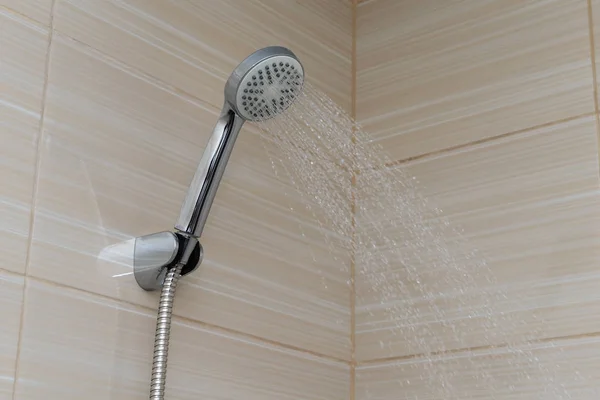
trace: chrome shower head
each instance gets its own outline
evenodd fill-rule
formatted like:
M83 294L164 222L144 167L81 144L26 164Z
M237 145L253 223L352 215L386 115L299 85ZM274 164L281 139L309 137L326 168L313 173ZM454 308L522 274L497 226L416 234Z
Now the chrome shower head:
M228 79L225 86L225 102L219 119L202 157L185 199L175 228L184 235L198 238L201 234L207 219L216 192L238 134L245 121L262 121L276 116L287 109L301 92L304 80L304 70L298 59L291 51L283 47L274 46L261 49L253 53L238 65Z
M272 46L258 50L243 61L231 74L225 86L225 99L242 118L251 121L260 121L273 117L287 109L302 89L304 78L304 71L302 65L293 53L285 47Z

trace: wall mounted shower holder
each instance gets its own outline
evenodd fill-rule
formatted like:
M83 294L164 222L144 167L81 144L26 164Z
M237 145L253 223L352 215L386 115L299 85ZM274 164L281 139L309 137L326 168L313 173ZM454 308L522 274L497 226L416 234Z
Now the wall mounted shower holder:
M232 73L225 84L223 109L205 149L182 206L174 232L166 231L135 238L133 262L135 279L141 288L148 291L161 289L157 320L150 392L150 400L164 400L170 330L175 293L179 279L197 268L201 260L203 253L199 240L206 222L217 190L237 137L245 121L262 121L276 116L288 108L301 91L304 81L304 70L301 63L289 49L277 46L271 46L256 51L241 62Z
M170 268L179 263L184 263L181 275L183 276L188 274L196 269L202 261L203 253L203 249L196 237L191 237L178 233L167 231L137 237L135 241L133 260L133 270L136 281L141 288L147 291L152 291L160 289L163 285L167 273ZM189 251L189 255L185 254Z

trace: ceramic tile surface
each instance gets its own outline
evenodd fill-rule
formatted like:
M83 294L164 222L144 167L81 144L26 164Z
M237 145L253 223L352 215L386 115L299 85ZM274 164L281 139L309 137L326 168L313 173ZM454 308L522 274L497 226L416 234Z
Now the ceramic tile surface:
M592 18L594 38L594 49L596 72L597 77L599 75L600 69L598 65L599 60L598 57L600 53L600 0L591 0L590 3L592 14Z
M167 396L178 398L334 399L445 398L476 399L493 393L499 399L532 398L542 393L548 398L597 399L600 367L599 314L600 201L597 127L594 116L592 54L600 52L600 0L591 0L595 52L591 52L587 1L534 0L522 1L365 0L357 7L357 118L376 144L385 147L409 174L418 177L424 195L456 226L462 226L469 246L482 253L495 280L477 275L468 308L457 294L455 282L423 254L406 262L422 263L419 285L404 284L403 291L382 293L356 265L356 394L350 394L351 368L341 360L350 360L349 255L330 250L317 223L289 182L275 174L255 126L245 126L239 138L202 237L205 254L201 267L181 282L176 300ZM147 399L157 294L141 291L132 277L132 237L172 229L189 182L221 108L224 82L238 62L257 48L269 45L286 45L300 57L310 81L349 110L352 90L352 17L350 0L308 1L0 0L0 135L3 158L0 233L0 399ZM428 361L415 352L415 338L400 334L394 307L411 307L421 319L416 330L437 354ZM53 29L33 232L29 231L50 24ZM517 323L506 336L491 331L486 318L470 311L488 308L493 290L506 295L492 300L494 312ZM404 247L411 239L404 230L388 232ZM387 278L411 282L400 265ZM27 279L23 277L29 234L32 238ZM435 288L438 295L425 298L422 287ZM21 348L17 353L23 301Z
M15 372L15 366L19 333L22 304L24 277L1 270L0 271L0 319L2 322L2 329L0 329L0 399L10 399L12 395Z
M345 0L289 2L275 0L245 1L234 0L190 2L185 1L167 2L156 0L97 1L93 0L57 0L54 25L56 29L101 51L218 107L222 105L222 96L224 84L230 73L241 60L257 49L269 45L282 45L291 48L302 61L311 80L345 106L350 105L351 71L350 67L351 31L350 6Z
M468 249L477 249L490 271L474 278L475 286L466 289L476 291L467 306L461 302L460 283L449 265L434 258L411 259L412 249L406 247L405 262L418 266L420 285L415 287L408 283L396 293L383 293L381 288L373 287L367 271L357 274L357 360L376 359L413 354L414 338L398 335L399 317L385 309L394 304L415 309L431 341L431 351L450 350L500 344L528 337L540 339L600 332L600 322L590 316L600 312L599 279L597 261L600 256L600 201L596 128L593 116L579 119L412 162L404 166L409 176L418 177L423 195L440 208L453 226L462 226ZM492 299L495 318L509 314L516 325L504 327L510 331L507 338L489 331L485 311L478 317L471 314ZM411 282L405 268L399 265L386 271L394 279ZM408 246L413 239L404 231L390 231L389 235ZM431 302L424 296L423 287L441 295ZM508 297L500 301L490 293L496 289ZM458 262L473 263L455 251ZM432 304L440 308L443 316L433 312ZM446 244L454 252L451 236ZM452 330L458 325L464 337ZM431 257L441 257L440 252L433 252ZM495 281L486 281L491 275Z
M24 272L29 230L35 163L35 154L40 122L44 81L46 51L48 44L47 31L23 17L0 8L0 99L0 157L2 166L0 170L1 187L0 192L0 268L18 272Z
M585 0L563 1L537 0L524 3L518 0L478 1L411 0L407 1L376 0L362 3L357 10L357 118L376 143L382 145L394 159L403 159L537 126L577 115L594 112L587 5Z
M450 355L437 359L432 363L419 358L360 367L356 370L356 399L385 399L394 398L399 392L406 398L449 398L472 399L487 398L492 392L495 399L532 399L536 398L553 399L569 398L584 399L596 399L600 393L597 383L600 378L600 341L597 337L566 340L510 350L504 349L475 351L471 354ZM529 362L527 357L536 358L536 363ZM441 371L446 371L445 375L441 376ZM520 356L516 351L523 351Z
M351 33L350 3L343 2L224 1L225 2L30 0L0 2L3 104L12 108L2 112L8 142L2 263L25 273L26 245L31 233L28 278L11 277L20 280L14 292L2 277L3 351L0 359L0 399L113 399L147 398L158 293L142 292L132 277L133 237L171 228L223 101L223 85L235 65L258 47L281 44L290 47L302 60L311 82L349 108L351 91ZM182 399L228 397L322 399L350 398L350 368L349 254L333 254L305 205L289 182L275 174L265 154L271 145L260 139L256 127L246 126L239 138L202 237L203 265L179 286L172 333L167 396ZM49 56L39 170L34 174L46 61ZM24 278L27 279L20 348L16 362ZM29 231L34 176L38 176L32 232ZM53 41L50 46L44 26L53 25Z
M155 316L153 312L81 292L32 280L28 288L19 377L15 397L21 399L146 399L147 395ZM191 323L176 320L172 329L166 397L181 399L216 399L224 397L258 399L329 399L340 400L348 398L349 374L348 366L290 350L278 348L260 342L210 329Z
M50 22L51 9L53 0L0 0L0 7L4 7L10 11L15 12L32 19L40 23L45 26L49 26Z
M156 307L157 295L140 291L131 274L131 264L122 253L135 236L172 229L190 180L218 114L218 109L57 32L54 38L47 102L45 134L42 146L40 180L30 267L31 275L86 290L152 307ZM299 201L281 193L295 193L288 184L275 177L260 140L252 129L244 129L228 166L202 239L205 255L202 267L182 282L180 315L340 358L349 358L348 256L341 255L343 262L334 260L309 214L292 214L288 206Z

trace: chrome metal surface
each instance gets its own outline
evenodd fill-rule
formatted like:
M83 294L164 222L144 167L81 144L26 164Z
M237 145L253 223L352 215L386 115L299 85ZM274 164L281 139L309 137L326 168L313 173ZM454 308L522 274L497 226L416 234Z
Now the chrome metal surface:
M164 232L137 238L134 252L134 275L139 285L146 290L155 290L162 286L157 319L150 396L150 400L164 400L170 330L175 291L180 277L194 270L202 260L203 251L198 239L202 233L218 187L241 127L246 120L255 121L271 118L284 111L295 99L302 89L304 78L303 67L292 52L282 47L268 47L257 51L244 60L233 72L226 83L224 107L203 154L182 206L175 228L178 233Z
M181 271L185 264L179 263L174 267L170 269L166 275L160 298L157 319L155 335L153 363L152 370L150 394L150 400L163 400L166 381L168 355L172 312L177 284L181 276Z
M160 232L136 238L134 248L134 256L133 260L134 276L139 286L148 291L159 289L163 284L167 271L166 267L174 261L179 249L179 242L175 234L171 232Z
M304 72L300 63L292 52L284 47L273 46L258 50L240 63L230 76L225 86L225 101L223 109L203 154L182 206L175 228L181 232L196 237L201 235L219 184L239 132L245 120L259 120L273 117L287 108L301 90L304 77ZM267 65L269 61L277 62L278 72L273 68L272 84L263 85L263 90L257 80L260 72L266 75ZM253 107L249 110L244 91L246 86L252 93ZM276 105L268 106L267 102L272 103L276 101ZM286 62L289 69L284 72ZM281 63L283 71L278 71ZM254 88L263 92L254 92ZM295 71L293 77L291 71Z
M225 86L225 98L233 107L237 114L250 121L259 121L274 117L289 107L301 91L304 80L304 69L297 57L289 49L278 46L271 46L257 51L244 60L234 71L230 76Z
M226 103L203 154L184 201L175 228L180 231L195 237L200 237L206 221L219 184L239 132L245 121L235 113L231 107Z
M193 271L199 266L203 258L203 249L197 237L178 234L180 238L179 245L179 253L177 257L177 262L183 264L182 277Z

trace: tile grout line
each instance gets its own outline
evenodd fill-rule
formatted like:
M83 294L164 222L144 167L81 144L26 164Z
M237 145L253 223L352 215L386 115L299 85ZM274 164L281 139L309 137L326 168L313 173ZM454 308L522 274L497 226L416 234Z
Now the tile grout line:
M355 400L356 376L356 271L356 189L356 172L353 168L351 179L351 213L352 251L350 255L350 339L351 346L350 377L349 396L350 400ZM356 99L357 89L357 70L356 66L357 54L356 42L357 34L357 12L358 0L352 0L351 20L351 39L352 43L351 52L351 116L353 121L351 134L352 143L356 146L356 111L357 103Z
M502 344L500 345L487 345L463 348L455 349L444 351L433 352L429 355L423 354L413 354L374 359L361 361L357 365L357 367L364 366L371 366L384 363L399 361L407 361L422 358L429 356L442 356L447 355L466 354L470 352L477 351L496 350L509 348L510 345L506 344ZM544 338L524 342L523 346L555 342L588 338L600 338L600 331L598 332L594 332Z
M233 329L224 327L203 321L195 320L187 317L176 315L174 313L174 320L184 321L196 325L198 325L211 330L229 334L236 336L254 340L263 344L267 344L275 348L295 351L303 354L312 356L326 361L335 362L346 365L352 365L349 361L344 359L328 355L314 351L276 341L255 335ZM155 312L157 310L149 309Z
M16 352L14 367L13 383L12 388L12 400L16 399L17 382L19 374L21 350L22 345L25 310L27 302L28 273L33 236L33 231L40 173L41 149L43 141L44 124L46 112L46 104L51 53L53 38L53 32L54 10L57 0L51 0L50 15L48 30L48 41L44 71L44 79L41 102L41 112L35 150L35 158L31 205L29 224L29 234L26 246L26 254L24 275L24 281L22 295L22 301Z
M553 121L502 134L496 135L492 137L482 139L450 147L397 160L386 163L384 167L393 167L405 164L410 162L437 156L455 151L460 150L490 142L492 142L517 135L531 132L536 130L555 126L564 123L587 117L597 116L598 112L589 112Z
M18 18L22 19L30 23L46 30L48 29L48 26L47 26L40 22L34 19L33 18L21 13L18 11L8 7L4 5L0 5L0 11L3 10L7 13L17 17Z
M121 299L119 299L41 278L31 276L27 274L32 243L35 208L39 178L40 152L45 115L47 86L48 82L50 58L50 51L55 33L68 39L80 45L93 50L106 57L112 62L116 62L125 65L132 70L145 76L149 76L167 88L194 101L199 101L206 107L217 107L200 98L151 75L147 74L142 70L113 58L109 55L87 44L54 29L53 24L55 3L59 0L52 0L50 26L48 27L24 15L3 7L6 11L24 18L49 31L49 36L45 70L45 78L42 99L42 112L40 120L39 133L36 145L36 156L32 202L25 266L25 275L1 268L0 270L19 276L24 276L23 297L21 311L13 385L13 400L15 400L16 387L19 365L20 352L25 308L25 299L28 279L59 287L66 288L83 293L154 312L154 308ZM282 349L286 349L309 355L329 361L350 365L351 361L287 344L269 339L202 321L193 319L178 315L173 315L177 319L214 330L252 339Z
M68 41L68 44L79 46L78 51L96 53L90 55L101 62L117 68L122 69L125 74L132 75L139 79L144 79L150 84L161 90L168 91L175 95L180 97L185 101L194 105L205 109L208 111L213 111L217 116L221 107L211 103L202 98L197 96L166 81L140 68L119 59L85 42L73 37L66 33L58 29L54 29L56 36L62 40Z
M119 59L85 42L71 36L55 28L53 33L61 40L67 41L79 52L84 52L102 63L107 64L111 67L115 67L127 74L133 76L137 79L145 79L149 84L162 91L166 91L197 107L201 108L218 116L221 107L191 93L133 65ZM339 167L345 169L344 165Z
M600 160L600 121L599 117L598 88L595 51L594 24L593 17L592 0L588 0L587 4L590 46L590 52L592 72L593 86L593 92L595 112L595 116L597 139L597 153ZM600 175L600 163L597 168Z
M291 350L300 353L313 356L324 360L336 362L347 365L352 363L348 360L344 359L295 346L269 339L259 336L214 324L201 320L197 320L177 314L173 314L174 320L178 320L203 327L211 330L238 336L242 338L251 339L261 343L270 345L277 348ZM10 275L20 276L28 280L35 281L56 288L64 288L79 293L94 296L109 301L148 311L150 315L156 313L156 308L140 304L127 300L121 299L71 286L43 278L31 276L25 276L17 272L11 271L0 267L0 271L5 272Z
M593 22L592 5L591 0L587 0L588 6L588 16L593 83L594 113L587 113L565 118L547 123L533 126L523 129L447 148L422 154L391 162L386 164L385 167L392 167L404 164L409 162L439 155L489 142L516 135L542 128L549 127L581 118L594 116L596 123L596 128L599 147L600 145L600 128L598 92L596 66ZM403 361L425 357L425 354L415 354L411 355L407 355L375 359L358 362L353 358L353 364L354 368L364 366L397 361ZM568 340L590 337L600 337L600 332L582 334L539 339L527 342L526 344L548 343L553 341ZM457 354L472 351L491 349L505 348L509 345L488 345L469 348L464 348L447 351L434 352L433 355ZM353 0L354 5L362 0ZM600 146L597 151L600 157Z

